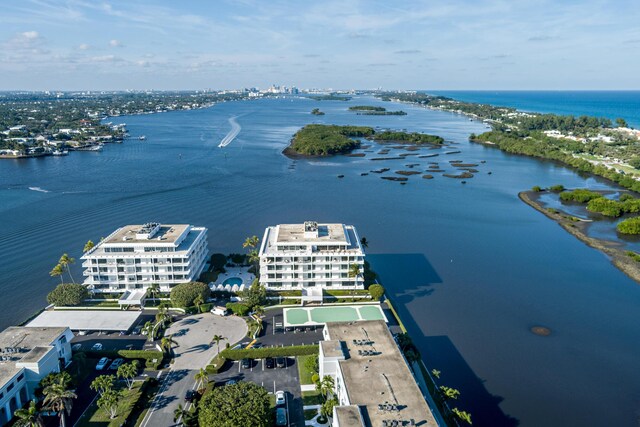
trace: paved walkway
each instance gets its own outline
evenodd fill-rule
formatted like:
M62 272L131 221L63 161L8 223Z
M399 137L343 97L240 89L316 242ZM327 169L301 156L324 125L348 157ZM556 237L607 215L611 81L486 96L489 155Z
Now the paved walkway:
M226 337L229 343L233 344L245 338L247 331L246 322L241 318L233 316L223 317L217 316L210 313L205 313L187 317L173 323L164 335L171 335L178 344L174 349L175 360L167 374L163 376L161 388L140 427L169 426L177 425L173 421L173 413L179 404L184 402L184 397L187 390L194 388L195 384L194 375L200 368L204 368L217 353L217 347L215 343L211 344L212 337L217 334ZM224 350L227 341L222 341L219 348Z

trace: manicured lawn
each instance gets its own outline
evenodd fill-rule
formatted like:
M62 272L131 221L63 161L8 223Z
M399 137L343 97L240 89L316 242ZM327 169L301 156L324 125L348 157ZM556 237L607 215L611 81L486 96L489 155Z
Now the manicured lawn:
M97 425L113 427L117 427L123 425L141 394L141 390L142 382L135 382L133 387L130 391L124 385L122 389L122 396L118 404L118 415L115 419L110 419L106 411L97 405L97 399L93 402L75 426L84 427L94 427Z
M305 356L297 356L297 364L299 372L300 384L313 384L312 379L313 372L310 372L305 366L306 360L315 356L311 355Z
M303 405L313 405L322 404L323 400L321 395L319 391L313 390L315 391L303 391L302 393Z
M159 390L160 386L159 382L155 380L145 388L144 393L140 400L140 404L138 405L136 410L131 413L130 419L127 425L134 425L137 427L141 424L148 411L155 396ZM133 422L135 419L135 425Z

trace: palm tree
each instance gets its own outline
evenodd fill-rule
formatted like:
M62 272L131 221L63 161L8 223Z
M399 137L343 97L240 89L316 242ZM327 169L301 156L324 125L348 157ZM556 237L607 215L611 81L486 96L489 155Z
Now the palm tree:
M124 379L130 391L134 383L133 380L138 373L138 369L137 360L132 361L134 362L124 364L119 367L117 371L117 376Z
M151 297L155 299L160 290L160 285L157 283L153 283L147 288L147 292L149 293Z
M49 272L50 276L55 277L60 277L61 283L63 283L63 275L64 271L61 265L59 264L58 264Z
M144 325L142 329L142 333L147 336L148 339L152 341L154 338L154 325L151 321L147 321Z
M368 248L368 241L366 237L362 237L360 242L361 244L364 248Z
M219 345L220 341L226 340L227 338L223 336L217 334L213 336L212 341L216 343L217 347L217 351L219 355L220 350L219 349Z
M189 413L189 410L182 406L182 404L178 404L178 406L174 411L174 417L173 421L177 423L178 422L187 417Z
M75 263L75 259L71 257L68 256L68 254L64 253L59 260L59 264L62 268L66 270L70 277L73 283L75 283L75 281L71 273L70 269L70 265L74 264Z
M197 308L199 313L201 312L201 307L205 302L203 297L199 293L194 300L194 304Z
M247 237L244 243L243 244L243 248L248 248L246 247L254 248L258 245L259 241L259 239L258 237L254 235L255 236Z
M259 253L256 249L252 249L247 255L247 261L252 264L254 264L255 273L256 277L259 277L259 262L260 260Z
M85 367L87 362L87 358L86 353L82 352L78 352L74 354L73 355L72 359L76 366L77 371L77 375L80 375L81 371Z
M194 377L196 382L196 388L199 390L203 389L209 381L208 376L206 370L201 368L195 375Z
M335 385L333 377L329 375L325 375L316 385L316 389L322 393L325 397L325 400L327 400L328 396L334 392Z
M40 414L36 407L36 402L31 400L28 408L22 408L15 411L14 416L19 419L14 423L14 426L19 427L40 427L44 426L44 424Z
M69 390L63 384L55 383L48 386L43 390L44 397L44 404L59 415L60 419L60 426L65 427L66 415L70 414L74 399L78 398L76 394Z
M83 253L85 253L89 251L94 248L95 245L93 241L92 240L88 240L86 244L85 244L83 249Z
M177 348L178 344L173 338L173 335L168 335L170 336L164 337L161 340L160 347L169 354L171 350L174 344L175 344Z
M361 275L360 265L354 263L349 266L348 275L348 277L356 279L354 283L354 287L352 289L352 297L354 296L355 292L355 287L357 284L357 279L362 276Z
M112 389L114 384L115 378L113 375L100 375L94 379L90 385L91 389L98 392L101 397L107 391Z

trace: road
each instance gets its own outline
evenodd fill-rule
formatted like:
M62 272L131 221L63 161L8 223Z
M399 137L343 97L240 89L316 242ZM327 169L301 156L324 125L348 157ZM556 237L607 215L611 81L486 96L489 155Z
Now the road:
M161 388L154 400L140 427L167 426L175 426L173 413L179 404L184 402L186 391L193 388L195 384L194 375L200 368L204 368L217 353L217 347L215 343L211 346L211 339L216 334L224 336L227 340L220 343L220 348L224 349L227 342L233 344L245 338L247 331L246 322L241 318L235 316L221 317L208 313L204 313L183 318L173 323L164 335L171 335L178 344L174 349L175 359L168 373L163 376Z

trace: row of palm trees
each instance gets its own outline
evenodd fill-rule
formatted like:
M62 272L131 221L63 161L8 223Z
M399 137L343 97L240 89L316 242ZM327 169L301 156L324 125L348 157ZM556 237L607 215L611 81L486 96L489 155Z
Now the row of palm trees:
M72 283L76 283L72 275L69 267L75 263L75 258L71 257L65 252L60 258L58 262L49 273L51 277L60 277L61 282L63 282L63 276L65 272L68 274L72 282ZM87 252L94 248L95 245L93 241L88 240L83 249L83 253Z
M77 398L77 395L69 389L71 382L71 376L66 372L62 372L48 375L41 383L44 387L43 392L44 397L43 408L57 412L60 419L60 427L66 427L66 416L70 414L73 404L73 400ZM14 414L17 419L13 426L22 427L40 427L44 425L41 413L36 406L36 402L32 400L27 407L16 410Z

